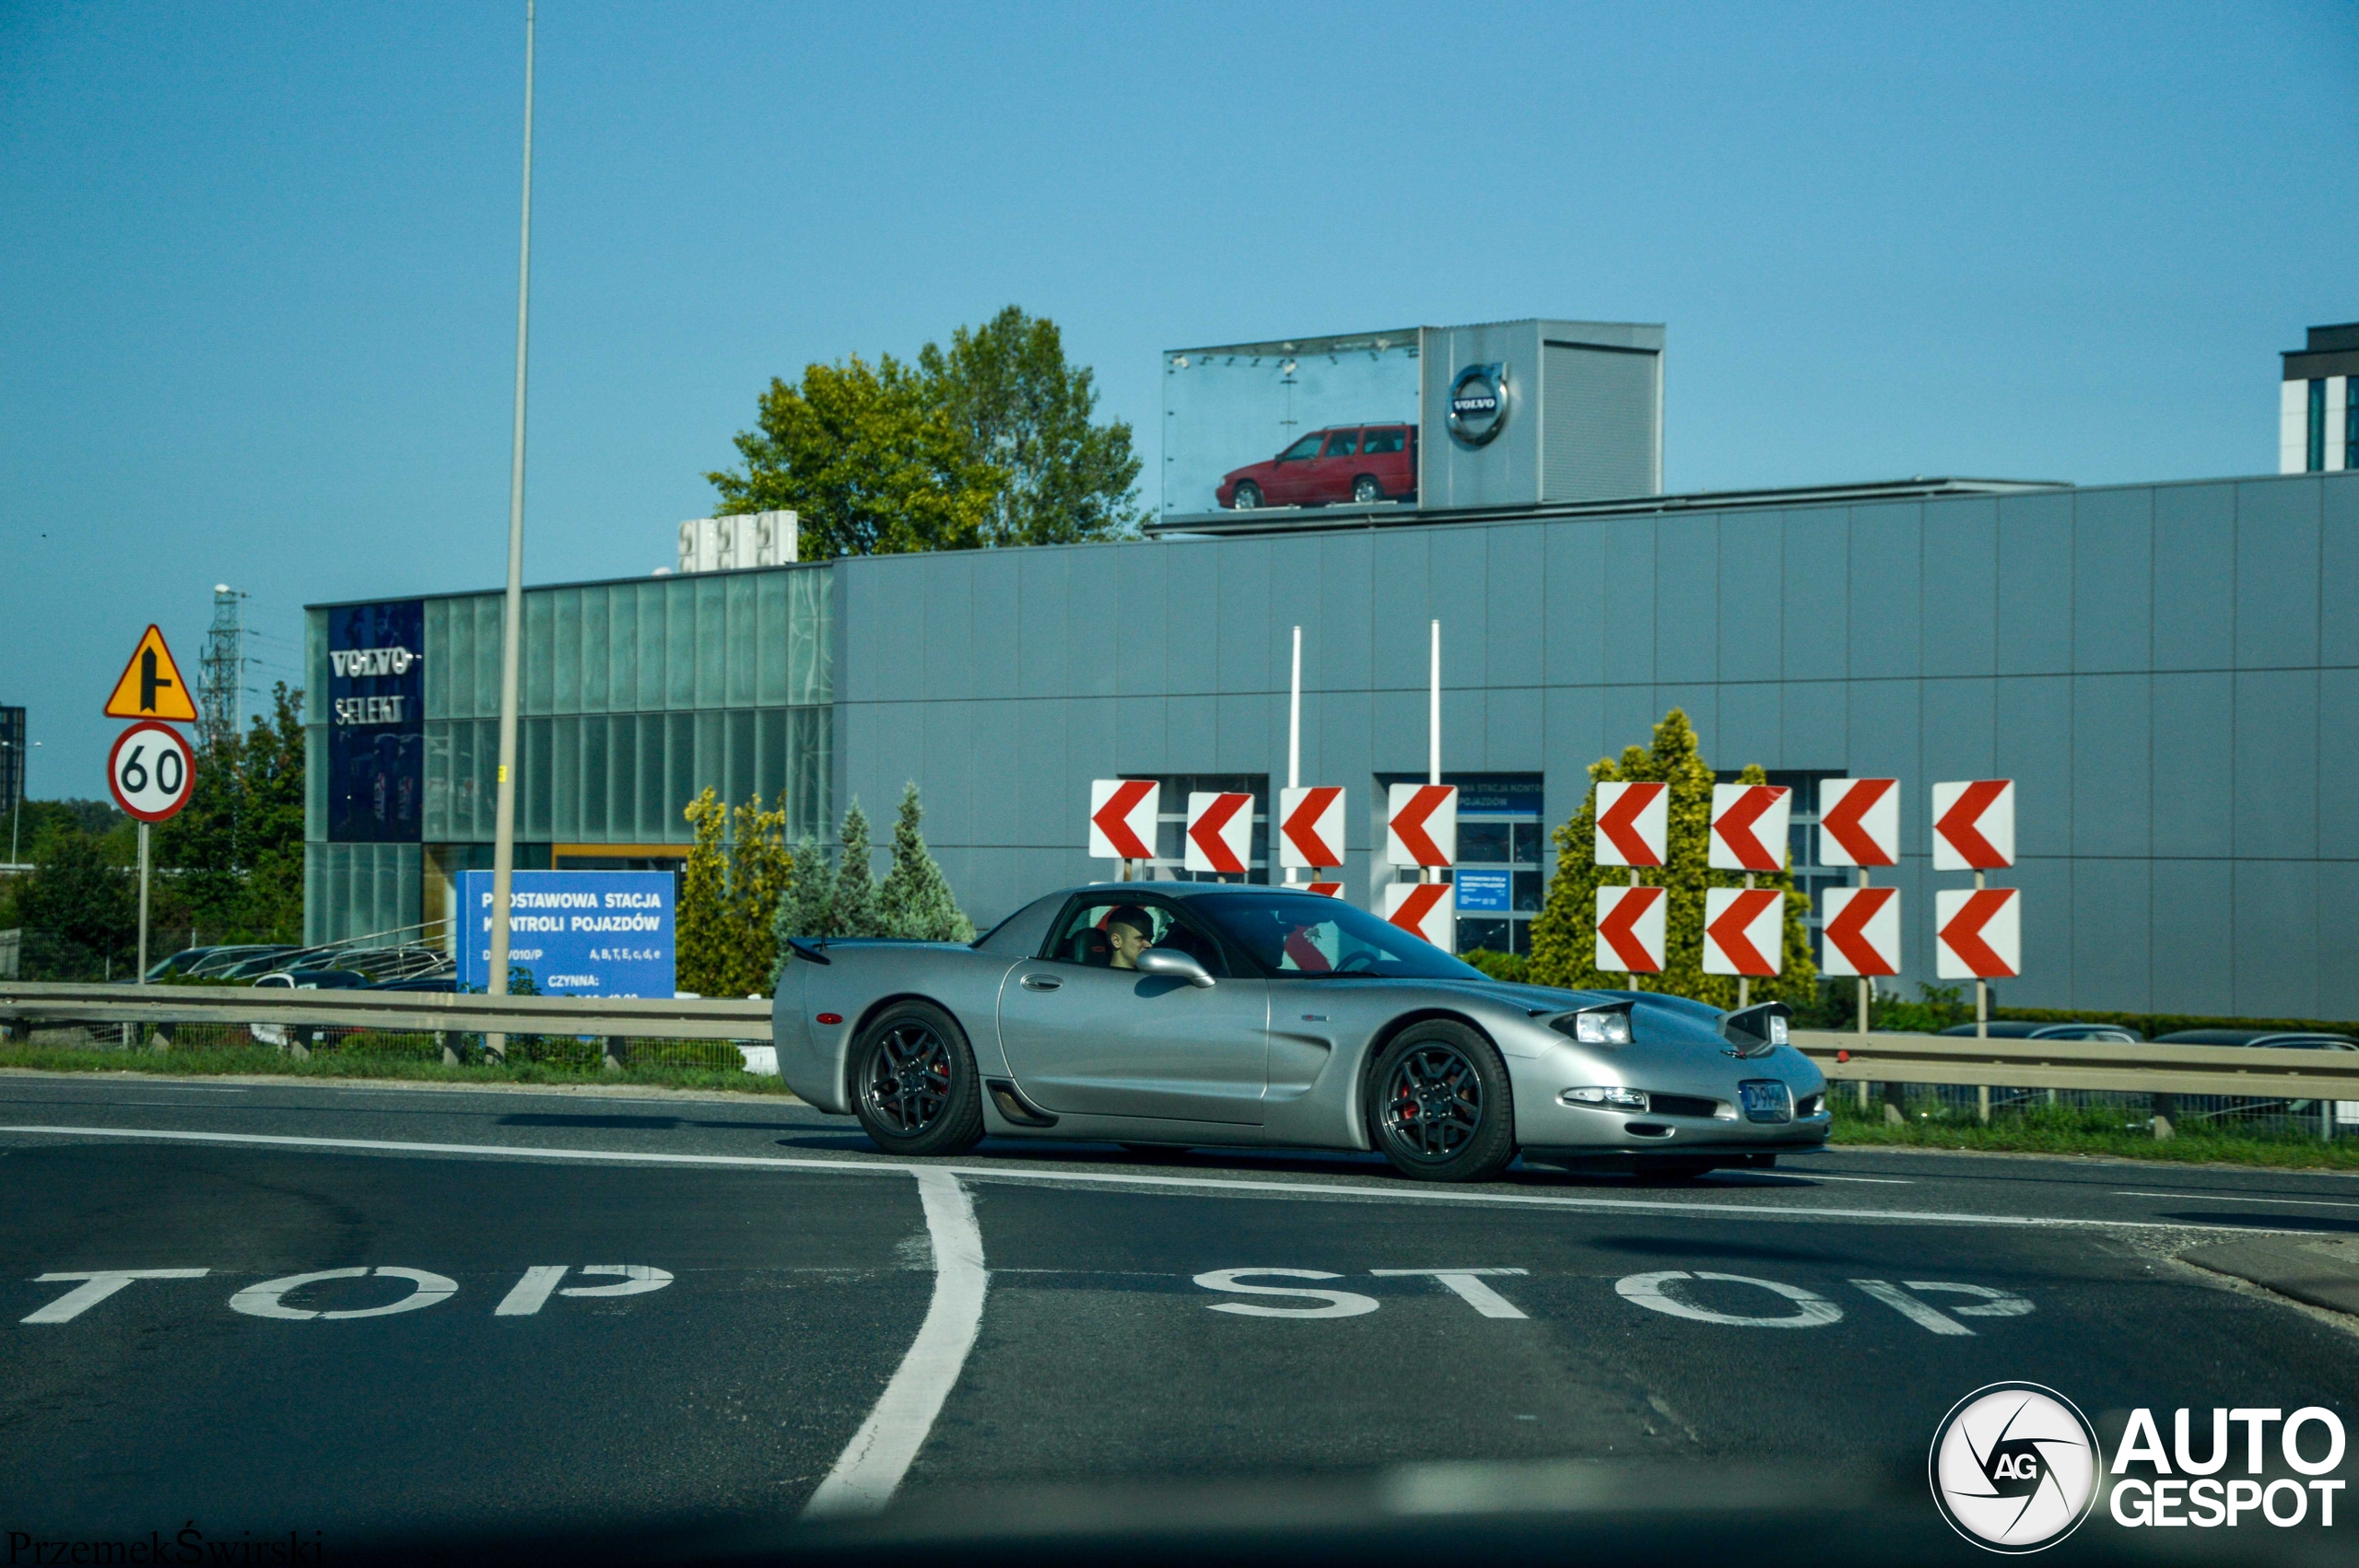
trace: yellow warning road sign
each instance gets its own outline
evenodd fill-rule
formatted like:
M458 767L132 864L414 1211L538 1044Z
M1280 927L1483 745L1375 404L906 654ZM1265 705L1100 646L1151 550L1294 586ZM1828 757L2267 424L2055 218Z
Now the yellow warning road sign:
M185 682L158 626L149 625L103 709L109 717L196 721L197 714Z

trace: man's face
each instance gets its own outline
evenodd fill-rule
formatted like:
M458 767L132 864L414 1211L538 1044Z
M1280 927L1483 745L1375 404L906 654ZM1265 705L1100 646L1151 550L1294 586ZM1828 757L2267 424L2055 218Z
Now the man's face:
M1150 937L1125 923L1114 922L1107 928L1111 944L1113 967L1135 968L1137 959L1151 944Z

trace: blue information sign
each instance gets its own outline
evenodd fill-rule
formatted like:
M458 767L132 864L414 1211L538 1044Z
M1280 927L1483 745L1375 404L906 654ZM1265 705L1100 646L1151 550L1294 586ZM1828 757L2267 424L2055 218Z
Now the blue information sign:
M1508 913L1510 908L1510 872L1503 870L1458 870L1453 875L1456 895L1456 907L1459 913Z
M529 970L541 995L670 998L675 993L674 877L669 872L517 871L513 873L510 961ZM463 874L461 979L475 989L487 988L494 872L470 870Z

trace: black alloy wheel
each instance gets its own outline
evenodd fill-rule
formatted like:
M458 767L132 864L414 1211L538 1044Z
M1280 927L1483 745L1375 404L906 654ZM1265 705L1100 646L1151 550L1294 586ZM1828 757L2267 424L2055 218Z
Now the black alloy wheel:
M1235 486L1232 498L1232 509L1246 510L1260 509L1263 502L1263 495L1259 486L1250 481L1242 481Z
M1354 481L1353 500L1359 504L1371 504L1380 502L1385 499L1379 481L1371 475L1360 475Z
M957 1154L972 1147L982 1136L982 1113L977 1071L964 1034L947 1013L929 1003L911 1001L891 1007L864 1028L853 1054L852 1096L855 1114L871 1139L886 1153L917 1156Z
M1486 1180L1514 1158L1511 1096L1505 1064L1491 1043L1475 1030L1450 1021L1438 1020L1412 1026L1387 1046L1376 1063L1370 1108L1371 1133L1378 1147L1402 1174L1427 1181Z

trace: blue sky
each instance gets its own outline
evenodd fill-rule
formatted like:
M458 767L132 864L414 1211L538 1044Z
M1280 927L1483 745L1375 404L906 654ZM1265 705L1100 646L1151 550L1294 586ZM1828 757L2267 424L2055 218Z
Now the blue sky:
M2308 323L2359 319L2359 8L2346 3L2228 6L788 6L545 0L540 16L527 580L640 574L663 563L769 376L851 355L903 354L1013 301L1058 321L1155 467L1162 346L1541 314L1667 322L1666 482L1673 491L1946 473L2114 482L2273 471L2278 360ZM0 700L31 708L34 796L103 795L104 691L150 619L194 661L217 580L249 590L263 679L297 676L302 603L497 584L506 525L522 43L519 4L64 5L0 0Z

